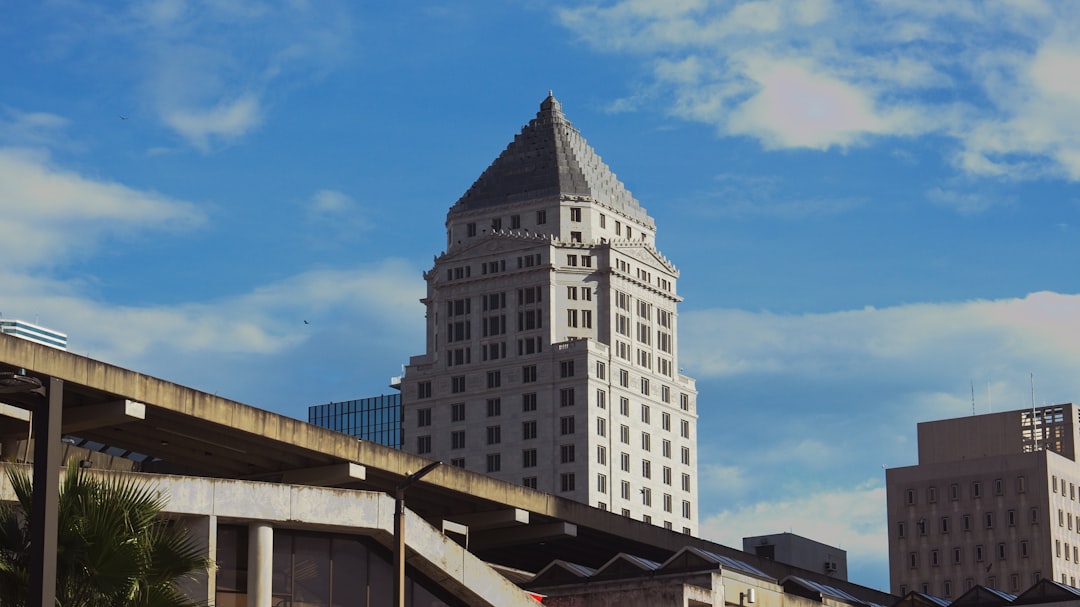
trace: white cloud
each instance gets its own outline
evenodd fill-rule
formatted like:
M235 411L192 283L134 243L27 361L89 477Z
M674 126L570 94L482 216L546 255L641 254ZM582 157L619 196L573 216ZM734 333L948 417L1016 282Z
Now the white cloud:
M801 3L762 1L727 3L688 2L668 6L657 0L627 0L604 6L588 5L558 11L563 24L600 50L639 55L652 74L648 88L657 100L669 99L671 111L681 117L714 125L722 135L745 135L759 140L765 147L823 149L866 145L881 137L907 137L931 133L956 140L955 166L968 174L1014 179L1057 177L1080 181L1080 126L1071 118L1080 95L1080 20L1068 5L1036 2L999 3L957 2Z
M887 547L886 524L883 509L885 490L880 482L868 481L852 487L841 487L794 495L789 499L780 498L774 501L752 503L705 513L700 523L700 536L741 550L743 537L789 532L847 550L849 563L887 565Z
M832 385L839 392L853 385L890 385L894 402L958 385L965 387L970 379L980 382L1013 380L996 392L995 400L1015 406L1025 403L1027 372L1044 377L1040 399L1069 403L1080 390L1074 371L1080 364L1080 347L1072 337L1080 332L1080 295L1039 292L1020 299L980 300L959 303L917 304L826 313L791 315L719 309L681 313L681 352L693 376L724 378L783 376Z
M54 264L76 253L84 254L98 247L106 238L145 229L172 230L189 228L203 222L203 215L191 204L152 192L137 190L117 183L94 179L54 166L43 153L0 147L0 209L5 219L4 239L0 239L0 256L8 265L39 267Z
M223 101L212 107L165 110L163 120L201 151L209 151L212 141L217 140L232 141L244 135L261 123L262 115L259 101L253 94L245 94L231 101Z

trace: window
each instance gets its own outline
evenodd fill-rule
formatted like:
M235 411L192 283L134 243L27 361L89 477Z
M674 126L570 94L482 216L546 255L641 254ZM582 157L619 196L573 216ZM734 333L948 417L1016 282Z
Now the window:
M975 559L977 562L981 562L984 560L983 547L982 545L975 545Z
M522 383L531 383L537 381L537 369L536 365L527 365L522 367Z
M1018 476L1016 480L1016 489L1017 493L1026 493L1026 478L1023 476Z
M670 387L665 385L661 387L661 398L662 402L666 403L670 403Z
M491 398L486 400L487 408L487 417L493 417L501 415L501 398Z
M955 501L959 499L959 484L951 484L950 487L950 499Z
M486 429L487 445L493 445L501 443L501 426L488 426Z
M941 518L940 523L940 532L944 534L949 533L950 522L950 518L947 516Z
M643 478L647 479L651 479L651 462L648 460L642 460L642 474Z
M526 449L522 451L522 467L527 468L536 467L537 463L537 449Z
M575 444L566 444L560 446L560 463L573 463L575 460Z
M908 489L905 493L905 501L907 505L914 505L916 502L916 493L914 489Z
M648 506L646 507L651 507L652 503L651 494L651 488L643 488L641 491L643 505Z
M522 485L528 488L537 489L537 477L533 476L531 477L524 477L522 480Z
M999 543L997 547L997 554L999 560L1006 560L1006 543Z
M937 567L940 563L939 550L933 549L930 553L930 562L932 567Z
M512 215L510 219L510 225L511 229L520 229L521 225L521 220L520 215Z
M630 472L630 455L624 452L620 452L620 469L625 472Z
M690 491L691 478L689 474L684 473L682 476L682 490L688 492Z
M689 447L681 447L681 460L682 464L686 465L690 465L690 451Z
M936 487L929 487L927 491L927 501L931 503L936 503L937 499Z
M1034 506L1030 511L1030 522L1033 524L1038 524L1038 509Z
M601 465L607 465L606 451L606 447L602 445L597 445L597 463Z
M663 457L667 458L671 458L671 441L666 439L662 440L662 453Z
M465 403L452 403L451 406L451 422L460 422L465 420Z
M541 225L546 224L546 210L538 210L536 213L536 224Z
M522 440L529 440L537 438L537 421L532 420L522 422Z
M596 378L601 379L601 380L606 379L606 366L604 362L596 362L596 368L595 372Z
M670 431L671 427L671 416L668 412L663 412L661 418L661 425L662 429L666 431Z
M662 500L663 506L663 510L670 513L672 510L672 502L673 502L671 494L663 494L663 498Z
M467 237L475 237L477 234L477 230L476 223L472 222L466 224Z
M423 436L417 436L417 453L422 454L427 454L431 452L431 435L425 435Z
M570 221L575 222L582 222L582 209L579 207L572 207L569 209L570 217Z
M574 376L574 360L566 360L560 362L560 377L565 378Z
M687 420L680 420L680 435L684 438L690 438L690 422Z
M501 467L501 458L500 454L496 453L486 455L486 471L490 473L491 472L496 472L500 471ZM535 484L533 487L535 488Z
M451 449L461 449L465 448L465 430L457 430L452 432L451 433Z
M1020 543L1020 556L1023 558L1028 558L1029 554L1029 545L1027 540L1022 540Z
M981 483L977 481L972 483L972 496L975 498L981 498Z
M1003 495L1003 479L995 479L994 484L994 494L998 496Z
M571 416L560 417L560 431L562 435L567 435L575 433L575 418Z
M621 481L620 486L620 497L627 500L630 499L630 483L627 481ZM629 516L629 510L624 510L623 512L624 516Z
M417 409L417 426L422 427L431 426L431 409L429 408Z
M501 386L501 371L489 371L487 374L487 388L496 388Z
M985 528L989 529L993 529L993 512L986 512L984 515Z
M649 433L643 432L641 438L641 445L643 450L647 452L651 451L651 437Z
M624 444L629 444L629 426L625 425L620 425L620 441Z
M527 393L522 395L522 408L523 412L529 412L536 411L537 407L537 397L536 393Z
M627 370L619 370L619 385L622 387L629 387L629 374Z
M599 416L596 420L596 429L597 435L602 437L606 437L606 419Z
M560 390L560 405L563 407L569 407L575 405L575 388L565 388Z
M967 514L962 516L963 531L971 531L972 527L972 520L971 515Z
M417 383L417 398L419 399L430 398L432 394L432 383L429 381L423 381Z
M560 473L560 479L561 491L566 492L575 491L575 473Z
M909 555L909 567L913 569L918 568L918 552L911 552Z
M452 393L460 393L465 392L465 376L456 376L451 378L452 389Z
M597 490L599 493L606 494L607 492L607 476L603 474L597 474Z
M906 530L904 522L900 521L901 522L897 522L897 537L901 539L905 538L905 532Z
M650 393L650 388L649 379L642 377L641 380L641 390L642 394L648 396Z
M958 547L954 547L952 550L953 557L952 564L960 564L961 560L961 549Z
M670 467L664 466L662 469L662 480L664 484L670 486L672 483L672 471Z
M451 458L450 465L454 467L463 468L465 467L465 458Z
M502 218L494 218L491 222L491 228L493 232L501 231L502 227Z
M641 409L641 418L642 422L646 424L650 423L650 406L642 404Z
M578 243L582 242L582 232L578 231L570 231L570 238L571 242L575 242ZM586 265L584 262L582 265Z
M620 414L624 416L629 416L629 398L621 397L619 406Z
M1007 510L1007 522L1008 526L1015 526L1017 521L1016 512L1015 510Z

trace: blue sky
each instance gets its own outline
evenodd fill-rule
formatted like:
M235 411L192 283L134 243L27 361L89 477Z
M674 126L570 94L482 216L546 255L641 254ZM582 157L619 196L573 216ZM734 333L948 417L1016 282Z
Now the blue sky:
M68 332L74 351L298 418L308 405L377 394L423 344L422 274L445 244L444 213L532 116L552 88L568 116L658 222L658 248L681 269L681 365L699 386L703 535L738 547L743 535L790 531L847 548L853 581L887 588L883 467L913 464L917 421L964 415L979 411L1025 407L1031 403L1031 373L1037 402L1072 402L1080 391L1080 290L1075 279L1080 221L1080 17L1069 2L1016 2L615 0L601 3L517 2L400 3L192 1L86 3L70 0L29 3L0 0L0 208L6 221L0 243L0 313Z

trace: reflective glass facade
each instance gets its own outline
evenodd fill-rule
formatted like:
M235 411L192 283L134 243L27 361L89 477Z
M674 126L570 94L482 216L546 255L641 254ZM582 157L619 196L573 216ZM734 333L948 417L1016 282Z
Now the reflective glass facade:
M310 406L308 422L362 439L400 449L403 443L402 430L402 411L400 394L396 393L361 399Z

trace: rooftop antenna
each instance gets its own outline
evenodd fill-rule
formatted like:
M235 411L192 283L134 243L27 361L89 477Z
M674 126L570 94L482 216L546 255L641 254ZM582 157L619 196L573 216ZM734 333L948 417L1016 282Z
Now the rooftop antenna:
M971 386L971 395L972 415L975 416L976 414L976 408L974 390L973 380L970 380Z
M1034 377L1033 372L1029 372L1031 391L1032 415L1033 430L1035 430L1036 412L1035 404L1034 387ZM1035 437L1035 450L1038 451L1038 433L1032 432Z

